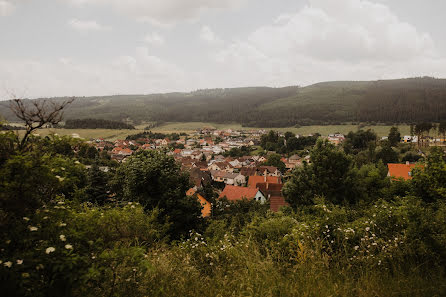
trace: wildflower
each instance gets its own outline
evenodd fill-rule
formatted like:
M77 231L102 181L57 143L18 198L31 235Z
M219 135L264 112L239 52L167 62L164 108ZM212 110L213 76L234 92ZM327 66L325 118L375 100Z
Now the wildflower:
M36 270L40 270L44 268L44 265L42 264L40 264L36 266Z
M39 228L32 226L30 226L28 227L30 231L37 231L38 229Z
M10 244L11 242L11 240L6 240L6 244Z
M66 223L61 223L60 222L59 227L63 227L67 225Z
M27 217L23 217L23 220L27 221L31 220Z
M359 246L355 246L354 249L357 250L359 249Z
M65 235L61 234L63 235L60 235L59 237L61 241L66 241L66 239Z
M48 216L46 216L42 218L45 220L48 219Z
M4 267L5 266L9 268L12 267L12 262L10 261L8 261L4 263Z
M19 265L21 265L23 262L23 260L19 259L15 262Z
M66 178L61 177L58 175L54 176L61 182Z
M365 230L368 232L370 229L370 227L366 227Z
M73 246L71 244L67 244L66 246L65 244L65 248L68 249L73 249Z
M211 267L213 264L213 262L210 262Z
M24 272L26 273L22 273L22 277L24 278L28 278L30 275L31 274Z
M47 253L45 254L49 254L55 251L55 248L53 247L48 247L45 252Z

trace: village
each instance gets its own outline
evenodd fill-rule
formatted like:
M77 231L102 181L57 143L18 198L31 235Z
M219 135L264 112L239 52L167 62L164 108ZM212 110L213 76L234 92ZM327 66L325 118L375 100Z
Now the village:
M123 163L131 156L141 150L161 150L174 157L183 170L189 171L190 181L193 186L187 193L188 196L196 195L203 207L202 212L203 217L211 216L212 207L210 202L198 192L206 186L210 186L217 190L220 198L224 197L231 201L239 201L245 199L258 201L263 204L269 202L271 212L276 212L282 207L288 205L282 194L282 187L288 176L294 168L302 166L303 162L310 163L310 154L281 154L280 160L285 166L281 171L277 166L266 165L269 156L276 152L264 151L260 146L261 136L269 132L265 130L236 131L231 129L225 130L219 130L211 128L202 128L193 133L171 134L167 135L147 133L138 134L125 140L107 141L103 139L94 139L88 142L99 151L107 151L112 160ZM403 164L388 164L389 176L397 178L410 179L412 169L417 165L407 162ZM326 139L331 143L337 146L342 144L347 136L339 133L335 133L327 136L315 136ZM400 138L402 143L418 143L418 136L405 136ZM442 139L429 138L425 137L423 143L442 143ZM238 155L231 154L234 150L238 150ZM298 139L302 135L293 135ZM279 133L280 138L285 135ZM380 139L386 140L387 136Z

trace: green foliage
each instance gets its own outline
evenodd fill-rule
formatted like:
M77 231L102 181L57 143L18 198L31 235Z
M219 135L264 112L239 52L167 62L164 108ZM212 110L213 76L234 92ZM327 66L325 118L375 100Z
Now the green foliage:
M0 278L4 296L84 296L95 292L105 294L117 290L112 296L119 296L126 290L133 292L126 279L131 276L133 280L142 276L149 266L145 259L146 249L162 241L167 227L158 223L158 211L146 214L140 206L132 204L126 206L107 209L81 207L59 200L58 202L39 209L34 214L18 219L15 225L8 229L1 228L3 239L0 244L2 251L1 262L12 262L11 267L1 265Z
M84 190L84 196L81 197L82 200L94 203L100 205L102 205L106 203L110 193L108 183L108 177L106 173L101 171L96 161L89 170L87 176L87 181L86 186Z
M30 152L28 153L22 153L11 156L0 169L0 208L11 214L19 216L26 212L34 210L53 199L57 195L62 194L70 198L77 189L83 187L85 182L85 173L82 165L78 164L72 159L65 158L62 156L53 156L36 152Z
M444 151L439 147L433 147L428 157L426 165L424 169L415 169L413 173L412 186L415 194L426 202L434 202L438 200L444 200L446 197L446 165Z
M361 151L367 149L370 145L371 142L376 142L377 136L372 130L368 129L367 131L361 130L360 130L356 132L351 132L347 134L346 139L344 143L344 149L346 153L350 154L356 154Z
M392 127L390 130L388 137L388 140L391 146L396 146L400 143L401 139L401 135L397 127Z
M399 155L398 154L391 146L389 142L383 142L381 149L376 153L376 159L381 160L384 164L393 163L398 163L399 159Z
M119 198L125 201L130 201L139 202L147 210L151 210L155 208L159 208L163 219L171 222L171 234L175 239L198 227L200 223L201 207L198 201L191 197L186 197L186 192L190 187L188 174L182 172L173 157L169 156L162 152L156 151L143 151L131 157L117 169L113 182L113 186Z
M231 148L229 151L224 153L225 156L236 157L241 157L245 156L250 155L251 150L250 147L247 146L243 146L239 148L238 147L234 148Z
M290 153L299 150L303 150L304 148L313 146L316 142L320 135L318 134L311 136L307 137L303 136L296 138L294 134L290 132L286 132L284 137L279 137L278 132L272 130L267 134L261 135L261 147L268 151L274 151L280 153Z
M277 168L283 173L285 172L286 168L285 164L281 159L281 155L277 154L272 154L270 155L269 155L266 162L264 162L264 165L271 166L273 166Z
M283 190L292 207L273 214L268 205L246 200L231 202L226 199L216 199L218 193L211 187L200 188L200 193L213 202L212 217L199 220L200 208L196 200L184 196L189 186L187 174L182 173L178 164L163 152L142 152L130 158L118 168L112 179L114 202L101 206L109 177L99 170L96 162L87 173L70 150L81 145L70 139L51 138L46 139L34 138L27 152L16 151L12 134L0 135L0 146L6 153L0 167L0 282L3 296L131 296L388 296L443 296L446 292L446 189L446 166L444 153L441 148L431 149L424 168L414 170L412 181L389 180L385 163L375 160L381 155L369 144L355 155L355 168L352 156L325 141L319 141L310 153L310 163L294 170ZM412 152L401 145L402 154Z
M353 167L352 159L327 141L318 141L310 156L311 165L304 163L304 167L296 168L288 182L284 186L283 192L288 202L295 208L301 205L309 205L313 203L314 196L320 196L324 197L329 201L336 204L347 203L354 203L358 201L360 197L360 193L358 192L357 173Z

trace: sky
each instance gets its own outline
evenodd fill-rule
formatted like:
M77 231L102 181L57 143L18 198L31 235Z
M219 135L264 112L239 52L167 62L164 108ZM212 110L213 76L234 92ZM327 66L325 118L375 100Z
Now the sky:
M446 77L446 18L442 17L446 9L446 1L432 0L0 0L0 99L66 96L93 96L127 94L143 94L215 88L254 86L279 87L293 85L303 86L323 81L344 80L372 80L424 76Z

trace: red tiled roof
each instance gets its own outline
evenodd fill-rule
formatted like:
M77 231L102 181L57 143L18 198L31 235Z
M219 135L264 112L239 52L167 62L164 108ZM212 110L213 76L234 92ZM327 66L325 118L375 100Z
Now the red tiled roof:
M275 212L279 211L281 207L285 206L289 206L289 204L285 201L284 197L280 196L272 196L274 197L270 197L270 210L274 212Z
M413 164L388 164L389 177L390 176L394 178L403 178L404 180L408 180L412 179L411 173L413 169L417 167L420 168L424 168L424 166L423 165Z
M255 188L251 188L235 186L227 185L226 186L223 191L220 195L219 198L221 198L225 197L229 200L235 201L236 200L241 200L244 198L249 199L253 199L259 190L259 189Z
M266 183L274 184L272 183L278 184L280 183L280 179L279 177L275 177L269 176L268 177L262 176L250 176L248 182L248 187L255 188L257 188L257 184L259 183L263 183L268 182Z
M282 196L281 191L283 187L283 184L271 183L257 183L257 188L259 188L262 192L263 193L268 196L268 195L273 196Z

